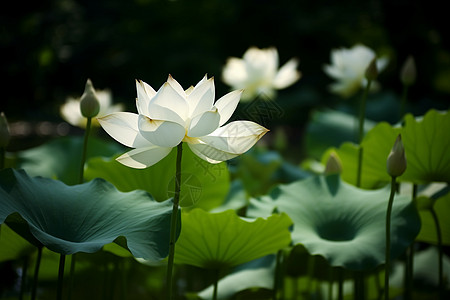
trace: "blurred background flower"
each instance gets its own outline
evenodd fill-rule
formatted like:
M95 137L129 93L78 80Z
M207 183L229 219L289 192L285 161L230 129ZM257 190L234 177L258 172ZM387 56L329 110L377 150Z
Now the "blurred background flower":
M325 73L337 81L329 86L330 91L343 97L347 98L353 95L361 88L366 86L367 82L365 75L366 70L370 63L376 56L375 52L371 49L364 45L358 44L350 48L333 49L331 52L331 64L323 66ZM377 71L380 72L385 69L388 63L388 57L383 57L376 60ZM377 90L379 88L379 84L375 81L371 84L371 91Z
M294 58L291 59L278 70L279 58L277 49L273 47L262 49L251 47L244 54L242 59L234 57L229 57L222 73L223 81L234 89L243 89L242 101L249 101L257 97L261 94L267 98L272 99L276 96L276 90L285 88L292 85L301 78L301 73L297 70L298 60Z
M83 117L81 113L80 106L80 102L81 98L68 97L66 101L60 108L60 114L62 118L70 124L77 127L84 128L86 127L87 118ZM124 106L122 103L114 104L112 102L112 94L110 90L96 90L95 93L99 102L100 106L100 110L97 116L101 117L114 112L124 111ZM100 126L100 125L96 118L92 118L92 126Z

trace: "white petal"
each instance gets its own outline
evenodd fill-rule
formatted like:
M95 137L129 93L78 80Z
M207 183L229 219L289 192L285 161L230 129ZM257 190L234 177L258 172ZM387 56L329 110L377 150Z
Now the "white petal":
M243 90L237 90L229 93L225 95L218 100L216 102L214 106L216 107L220 115L220 119L219 126L221 126L228 121L234 112L240 100Z
M170 75L168 77L167 83L169 83L174 90L181 96L184 98L186 95L186 94L184 90L180 84Z
M148 108L150 100L156 95L156 93L152 87L146 83L140 80L136 80L137 97L136 101L136 105L138 113L141 114L148 115Z
M142 169L146 168L155 164L169 154L172 148L168 148L155 146L151 146L149 147L134 149L120 156L116 160L122 164L132 168Z
M195 116L211 109L213 105L215 97L215 93L214 78L212 77L206 81L206 75L194 88L189 94L187 99L190 109L189 116Z
M278 89L286 88L296 82L300 77L300 72L297 71L298 61L296 58L290 60L280 68L275 77L273 83L274 87Z
M194 117L191 121L187 134L190 137L199 137L204 136L209 134L218 128L220 119L220 116L217 110L212 111L207 111Z
M143 115L139 115L139 120L138 124L140 133L146 139L153 144L162 147L174 147L178 145L182 140L185 136L186 132L185 128L177 123L168 121L153 120Z
M151 100L149 104L148 112L149 112L147 116L155 120L161 120L175 122L185 127L185 121L187 118L189 108L185 98L182 97L170 84L166 82Z
M139 132L138 125L138 115L133 113L125 112L116 112L97 119L104 130L112 137L119 142L126 146L136 148L141 147L145 147L151 145Z
M210 134L200 138L201 141L219 150L239 155L249 150L268 130L262 126L254 122L248 121L235 121L219 128Z
M239 155L237 154L229 153L215 148L209 145L203 143L191 144L193 143L188 143L189 148L193 151L192 152L202 159L210 163L216 164L217 163L228 160L237 156Z
M67 121L71 125L80 127L84 128L86 125L86 118L85 118L81 115L80 104L80 99L68 98L66 102L62 105L60 109L60 113L63 119Z
M247 81L248 77L247 71L245 66L245 62L241 59L233 57L228 58L225 66L222 72L222 80L227 84L234 88L240 89L245 87L245 82Z

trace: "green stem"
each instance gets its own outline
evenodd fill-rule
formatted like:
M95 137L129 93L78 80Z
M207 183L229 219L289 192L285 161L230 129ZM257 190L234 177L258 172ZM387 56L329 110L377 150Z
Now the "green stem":
M173 295L172 296L173 282L172 276L174 260L177 226L179 203L180 198L181 178L181 170L182 148L182 142L177 147L176 170L175 177L176 175L175 186L175 193L173 201L173 207L171 219L170 236L169 251L167 271L167 276L166 280L167 284L167 299L172 299Z
M408 87L407 85L403 85L403 88L401 100L400 114L400 118L401 120L404 116L406 112L406 106L408 91Z
M281 267L283 256L283 250L278 250L276 258L276 262L274 276L273 294L272 296L273 300L276 300L277 298L278 291L280 287L281 278Z
M72 293L74 285L74 281L76 262L76 253L75 253L71 255L71 260L69 276L69 284L68 289L69 287L68 294L68 300L70 300L72 297Z
M405 262L404 287L404 299L411 299L412 297L413 281L413 269L414 247L414 241L408 248L406 252ZM412 199L413 203L416 204L416 200L418 188L418 184L413 184Z
M218 289L219 273L219 269L214 270L215 274L214 275L214 282L213 291L213 295L212 299L215 300L217 300Z
M343 294L344 275L344 269L339 267L337 267L337 271L338 283L338 300L342 300L344 299Z
M355 299L362 299L360 300L366 299L365 284L365 273L361 271L354 271L354 291Z
M358 157L357 177L356 184L359 188L361 183L362 170L362 166L363 154L362 145L361 145L364 135L364 124L365 120L366 102L372 81L368 79L367 84L365 90L364 90L360 105L359 118L359 123L358 142L359 146Z
M385 299L389 299L389 281L390 259L390 232L391 216L394 197L395 193L396 184L396 177L392 176L391 184L391 188L386 217L386 237L385 260L385 287L384 285L385 291Z
M22 272L21 277L21 282L19 296L19 300L22 300L24 297L26 281L28 270L29 259L28 256L25 256L23 262Z
M445 287L444 287L443 266L443 253L442 238L442 234L440 225L438 217L435 210L434 211L434 207L431 207L430 210L431 213L435 224L437 236L438 248L438 258L439 266L438 264L439 284L439 299L443 300L444 298Z
M67 257L63 254L60 254L59 268L58 275L57 295L57 300L61 300L62 299L63 283L64 275L65 261L65 257Z
M34 276L32 286L31 296L31 300L35 300L36 299L37 285L38 281L38 277L40 266L42 255L42 247L38 247L38 254L36 259L36 263L34 272Z
M88 117L90 118L87 118L87 122L84 136L84 140L83 145L81 162L80 166L79 179L79 184L83 183L84 177L84 166L85 164L87 151L88 139L91 128L91 124L92 118Z

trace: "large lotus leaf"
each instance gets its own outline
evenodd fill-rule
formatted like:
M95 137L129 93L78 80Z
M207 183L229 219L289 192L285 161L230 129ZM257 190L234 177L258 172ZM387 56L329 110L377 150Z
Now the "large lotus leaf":
M18 155L18 166L26 171L30 176L40 176L62 180L65 184L73 185L79 183L79 177L83 142L83 137L64 137L56 139L35 148L19 152ZM116 143L112 143L90 137L88 143L87 158L98 156L111 156L124 150Z
M210 213L200 209L194 209L191 211L182 213L183 228L176 246L175 262L179 264L187 264L209 269L221 269L238 265L266 255L271 254L288 245L291 241L289 228L293 223L286 214L275 214L267 218L243 219L232 210L225 211L220 213Z
M275 189L268 195L252 200L247 213L251 216L266 215L274 210L287 213L294 222L294 229L292 235L293 242L297 244L303 244L310 254L323 256L331 266L339 266L352 270L367 270L372 269L385 262L385 222L386 212L390 191L386 188L378 190L367 190L359 189L342 181L338 175L313 177L286 185L281 185ZM416 208L407 196L395 196L391 220L391 253L393 258L399 256L414 240L420 230L420 221Z
M397 180L417 183L440 182L450 182L450 136L447 129L450 128L450 116L449 112L443 113L431 109L424 117L415 119L412 115L405 116L405 127L393 127L386 123L380 123L367 133L362 143L363 151L363 159L361 183L362 188L376 188L389 182L390 178L386 170L386 163L387 157L394 144L397 135L401 133L407 160L407 171ZM342 176L345 181L354 184L356 183L358 148L354 143L344 143L336 150L343 164ZM322 160L326 161L328 155L326 153Z
M64 254L71 254L79 252L85 252L90 253L98 251L101 247L114 241L119 237L124 237L128 248L134 256L157 260L164 258L168 253L170 222L172 207L172 200L160 203L154 201L150 195L143 191L124 193L117 191L113 185L102 179L97 179L81 185L68 186L61 182L53 179L37 177L31 178L22 170L18 171L10 169L0 171L0 223L6 222L15 231L26 237L31 235L50 250ZM13 222L7 222L11 216L15 218Z
M176 149L174 148L169 155L156 164L145 169L136 169L130 168L119 163L114 159L95 158L88 161L85 177L89 179L97 177L103 178L114 184L118 189L125 192L139 189L148 191L158 201L162 201L174 196L175 182ZM187 207L193 205L209 210L221 204L224 200L226 196L230 185L229 174L227 168L226 163L211 164L201 159L192 153L188 146L184 146L183 150L181 170L181 184L180 205Z
M238 292L248 289L261 288L268 289L273 289L274 282L275 255L269 255L247 263L240 266L230 274L218 281L217 299L229 299ZM213 292L213 286L210 286L198 293L198 296L202 299L211 299Z
M450 193L448 193L442 197L441 197L434 202L434 209L438 218L442 236L442 243L445 245L450 245ZM420 214L422 225L420 232L417 238L417 240L437 245L437 235L436 226L435 222L431 213L428 209L420 210ZM425 198L421 197L418 199L419 203L423 200L428 200Z
M306 135L306 146L309 157L319 158L326 149L330 147L337 147L347 141L356 142L358 121L356 117L344 112L332 110L326 110L322 111L314 111L311 118L310 122L308 123ZM375 124L373 121L365 120L364 127L365 132L371 129Z
M404 143L408 166L404 174L399 179L402 181L407 181L416 183L443 182L450 182L450 136L449 132L450 124L450 116L449 112L439 112L435 110L431 110L421 119L416 119L411 115L405 116L405 125L402 131L402 138Z

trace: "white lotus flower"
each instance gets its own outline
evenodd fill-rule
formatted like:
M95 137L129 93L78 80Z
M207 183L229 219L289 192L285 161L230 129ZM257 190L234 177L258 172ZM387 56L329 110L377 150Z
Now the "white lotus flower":
M370 63L376 56L375 52L371 49L363 45L358 44L351 48L332 49L331 54L331 65L324 65L324 72L337 81L330 85L330 91L345 98L347 98L355 94L361 87L365 87L367 83L365 76L365 72ZM377 69L379 74L388 65L388 58L384 57L376 60ZM379 88L379 84L374 80L371 84L371 91L377 90Z
M168 79L157 92L149 85L142 81L136 81L137 95L136 103L138 114L127 112L117 112L98 119L104 130L117 141L129 147L136 148L116 158L120 163L133 168L146 168L156 163L169 154L172 148L185 141L192 151L201 158L211 163L218 163L235 157L249 150L268 130L254 122L248 121L234 121L224 125L229 119L238 105L242 91L232 91L215 102L215 90L213 78L207 79L206 75L197 85L186 90L174 79L169 75Z
M298 60L294 58L290 60L279 69L279 59L277 49L273 47L265 49L259 49L255 47L250 47L244 54L242 59L234 57L229 57L222 73L223 81L234 89L245 89L241 99L244 101L248 101L253 99L260 94L263 94L270 98L274 98L276 94L276 90L285 88L295 83L301 77L301 73L297 70Z
M80 98L69 97L63 105L61 106L60 111L61 117L70 124L77 127L86 128L87 118L83 117L81 113L80 106ZM112 105L112 95L110 90L94 90L100 105L100 109L97 117L101 117L114 112L122 111L124 108L124 104L118 104ZM100 126L99 122L94 118L92 118L91 126Z

